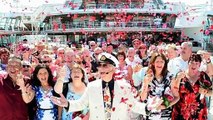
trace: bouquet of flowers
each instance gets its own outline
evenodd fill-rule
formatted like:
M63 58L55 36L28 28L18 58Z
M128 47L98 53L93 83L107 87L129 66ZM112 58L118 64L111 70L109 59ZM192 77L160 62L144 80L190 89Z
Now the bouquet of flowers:
M160 97L154 96L149 96L147 102L147 107L149 111L154 113L155 112L159 112L161 111L156 109L158 108L155 108L158 103L162 100Z
M173 100L174 98L172 94L171 90L168 86L165 90L163 97L163 103L166 107L167 108Z
M204 89L209 90L211 89L212 84L209 80L205 79L205 75L204 74L204 79L202 79L199 81L200 85L200 87ZM204 95L202 93L200 96L200 100L204 98Z

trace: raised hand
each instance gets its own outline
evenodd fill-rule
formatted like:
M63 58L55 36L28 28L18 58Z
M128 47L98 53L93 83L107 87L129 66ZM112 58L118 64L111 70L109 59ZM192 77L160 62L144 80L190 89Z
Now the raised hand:
M25 86L26 90L27 93L31 93L34 92L31 85L29 84L28 84Z
M186 75L186 73L184 72L179 72L176 77L176 79L180 79L179 80L183 79Z
M53 103L61 107L68 107L68 102L66 98L65 98L63 94L60 94L60 97L55 97L53 96L50 98Z
M204 60L205 59L206 61L210 60L211 55L212 54L208 52L204 52L202 55Z
M25 85L24 78L22 73L18 73L20 74L17 74L16 83L21 89L25 87Z
M156 96L154 97L153 97L151 102L150 103L149 102L147 106L148 110L153 111L155 111L158 110L156 111L160 110L161 106L163 102L163 100Z
M149 70L146 75L144 79L144 84L148 84L154 79L154 75L152 71L153 70Z
M67 73L65 66L61 67L59 67L58 71L57 69L58 79L64 80L65 77Z
M142 65L136 65L133 69L133 71L134 73L138 72L142 69Z

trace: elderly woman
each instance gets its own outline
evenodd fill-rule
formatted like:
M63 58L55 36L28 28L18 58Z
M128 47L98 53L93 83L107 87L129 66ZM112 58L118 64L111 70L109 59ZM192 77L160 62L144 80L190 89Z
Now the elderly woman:
M176 51L178 51L175 44L168 44L166 47L166 54L168 59L171 60L177 57L178 56L178 52Z
M196 54L192 54L188 62L189 64L188 70L178 73L175 81L173 82L172 87L176 89L175 91L174 89L174 95L179 97L180 99L177 104L174 105L174 108L172 114L172 120L192 120L196 119L201 120L207 120L207 108L206 101L203 96L210 96L212 93L212 82L211 82L209 77L208 76L205 72L200 72L199 70L201 63L202 60L200 55Z

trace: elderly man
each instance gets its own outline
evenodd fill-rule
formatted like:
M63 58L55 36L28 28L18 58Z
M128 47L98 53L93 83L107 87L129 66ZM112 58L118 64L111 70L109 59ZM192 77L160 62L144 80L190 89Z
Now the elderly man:
M31 85L30 87L28 83L25 87L25 82L21 73L20 74L21 68L21 60L15 57L13 57L9 59L7 69L8 76L0 83L0 101L1 99L0 106L0 118L3 120L28 120L28 116L27 105L26 103L28 103L32 100L34 95L30 94L32 93Z
M89 45L91 53L92 51L92 54L97 46L96 42L94 41L90 41Z
M75 101L67 101L65 97L61 94L61 98L53 97L51 98L54 103L60 106L64 107L70 112L75 111L82 110L87 107L89 107L90 112L89 119L92 120L129 120L130 118L130 110L142 114L146 114L146 108L150 108L145 106L147 105L146 104L138 102L134 97L133 95L131 86L124 80L120 80L116 81L114 80L113 75L115 72L118 62L116 58L110 54L106 53L103 53L99 55L99 67L98 67L101 78L101 79L91 82L88 84L87 88L82 96L79 100ZM154 107L158 107L162 102L161 99L159 102L155 101ZM59 74L63 75L63 71ZM56 91L61 92L55 88Z
M181 45L181 52L179 57L172 59L174 60L169 61L168 66L168 70L171 74L175 75L179 72L181 71L185 71L188 67L188 61L192 53L192 43L190 42L183 42ZM201 55L204 57L201 57L205 60L206 64L205 63L206 67L206 70L203 72L207 72L209 76L212 76L213 74L213 67L211 62L210 55L207 53L205 52ZM203 67L203 66L204 65L200 66Z
M185 71L188 67L188 61L192 53L192 43L190 42L183 42L181 45L181 51L180 56L173 59L174 60L169 61L168 66L168 70L171 74L175 75L179 72L181 71Z

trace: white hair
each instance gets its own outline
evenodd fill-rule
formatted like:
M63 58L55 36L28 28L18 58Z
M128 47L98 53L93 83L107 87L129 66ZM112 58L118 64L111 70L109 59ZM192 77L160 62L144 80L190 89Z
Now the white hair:
M185 44L190 48L192 48L192 42L183 42L181 45L181 47L185 45Z

